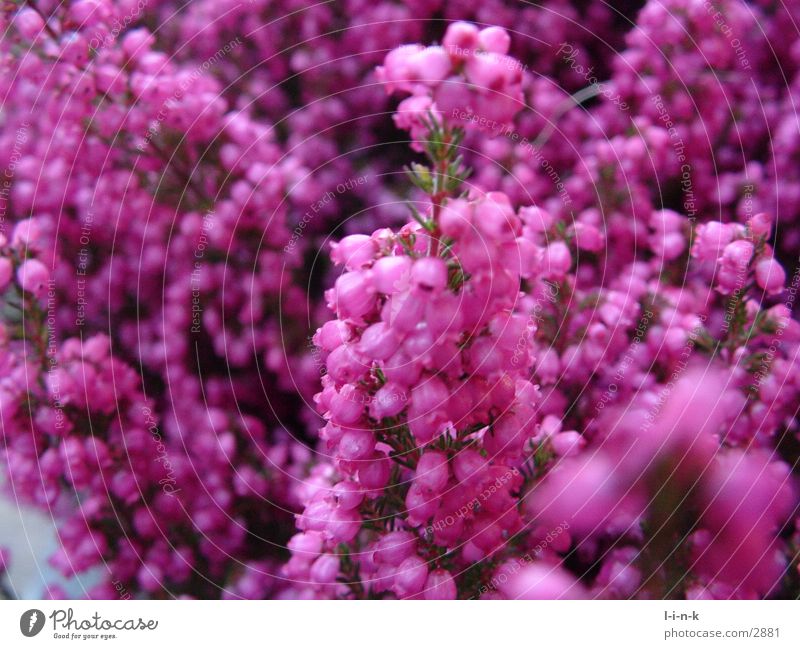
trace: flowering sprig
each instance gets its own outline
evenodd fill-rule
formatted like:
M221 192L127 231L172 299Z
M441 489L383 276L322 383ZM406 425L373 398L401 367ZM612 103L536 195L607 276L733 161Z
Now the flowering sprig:
M521 260L521 221L501 194L458 197L467 173L458 154L462 131L430 113L424 145L431 166L416 165L407 170L414 184L428 194L429 204L423 215L412 209L413 222L396 234L381 229L369 237L354 234L334 246L333 260L346 267L327 299L339 317L320 328L314 340L327 354L323 391L316 399L328 422L321 432L344 480L313 495L298 523L303 532L289 546L316 547L317 554L297 551L285 569L288 577L306 582L315 593L339 592L333 584L334 558L338 556L342 578L354 592L391 593L397 597L451 598L457 596L456 572L499 550L500 534L514 534L522 527L513 507L498 520L491 514L513 502L511 496L520 486L525 443L533 434L535 388L522 378L532 359L527 347L531 332L525 318L514 313L521 274L532 274ZM502 362L516 351L519 369L509 372ZM319 565L330 566L329 581L320 581ZM474 507L463 499L471 493Z

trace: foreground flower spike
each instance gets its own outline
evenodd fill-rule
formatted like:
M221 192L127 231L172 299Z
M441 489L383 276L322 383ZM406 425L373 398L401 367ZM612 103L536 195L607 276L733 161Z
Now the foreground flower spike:
M457 582L435 557L437 545L455 554L453 567L469 565L459 554L490 555L522 527L511 496L519 489L526 442L535 435L537 391L524 377L531 364L532 324L516 311L518 304L521 222L502 195L489 195L476 199L446 199L397 233L378 231L355 251L359 263L341 260L346 269L327 296L338 317L319 329L314 341L325 351L327 373L316 402L328 421L321 433L344 481L314 494L298 522L305 538L311 533L359 579L350 589L404 597L453 598ZM313 578L313 555L295 554L288 574L297 581L299 564L305 564L309 582L335 590L334 579L321 583ZM403 553L379 551L390 537L403 547ZM369 263L360 254L365 246L374 252ZM336 248L336 256L350 243L345 241Z
M318 330L314 341L326 354L326 375L316 401L327 422L320 433L344 481L313 494L297 524L303 532L289 545L298 547L285 573L294 580L306 581L309 593L394 596L400 598L454 599L460 590L458 574L482 557L493 557L524 526L514 504L522 483L527 446L537 431L537 389L526 379L533 361L531 342L536 326L520 311L520 281L533 278L532 245L523 238L523 221L502 193L456 198L466 174L457 153L462 131L430 111L419 120L426 130L423 145L432 166L416 164L409 170L410 179L430 196L423 210L411 207L414 221L397 231L377 230L371 237L351 236L334 245L331 259L344 270L325 297L337 317ZM442 49L401 48L389 54L382 76L389 87L429 83L414 70L427 70L445 54ZM313 537L316 553L298 549ZM321 571L335 556L339 570ZM490 32L486 37L493 42L503 40Z

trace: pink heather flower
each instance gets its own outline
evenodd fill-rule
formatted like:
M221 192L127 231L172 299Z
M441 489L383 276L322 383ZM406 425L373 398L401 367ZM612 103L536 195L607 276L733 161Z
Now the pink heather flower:
M350 328L346 323L340 320L332 320L325 323L315 335L313 342L326 351L332 351L350 340Z
M495 26L482 29L478 35L478 44L481 49L485 51L501 55L506 55L510 47L510 38L506 30Z
M426 452L418 461L414 480L414 484L419 488L432 494L439 494L443 490L449 479L448 460L444 454L435 452Z
M28 7L23 7L14 17L14 25L19 32L25 39L33 41L38 36L43 33L45 24L42 18L38 12Z
M40 244L43 235L42 228L43 224L41 219L31 218L19 222L15 226L11 236L11 246L19 250L27 252L32 249L36 249L36 246Z
M398 597L403 598L410 597L418 594L426 586L428 574L427 563L417 556L411 556L404 560L396 569L394 580L394 590Z
M408 288L411 276L412 261L407 257L384 257L376 260L372 267L372 276L373 284L378 292L388 295L390 295L398 291L402 291Z
M686 245L685 237L682 231L685 221L684 217L671 210L660 210L652 214L650 221L651 227L656 231L650 237L650 245L655 253L666 260L675 259L682 253Z
M426 122L431 114L439 117L440 113L432 98L427 95L413 95L400 102L393 118L394 123L399 129L408 131L412 140L412 148L418 152L424 149L423 143L427 135L427 129Z
M563 242L559 241L551 244L546 248L542 262L543 270L549 275L555 279L560 279L564 277L569 270L572 264L572 259L568 246Z
M407 531L400 531L396 532L391 532L383 536L377 543L374 555L376 561L380 563L398 566L407 558L415 553L417 543L416 538L413 534Z
M575 431L566 431L555 434L550 440L554 451L558 456L572 456L577 455L585 444L585 440L580 434Z
M480 33L477 27L470 23L461 21L452 23L448 26L443 38L442 43L448 53L453 59L458 61L465 60L471 56L473 52L478 46Z
M405 409L408 400L408 396L405 390L399 385L392 383L388 383L376 392L370 405L369 413L373 419L380 420L386 417L393 417L398 415Z
M572 226L571 232L575 238L575 242L578 248L591 252L598 252L602 250L604 243L604 239L599 229L593 225L579 222Z
M722 253L722 251L733 238L735 233L734 228L731 224L724 224L716 221L712 221L698 226L696 233L696 238L692 248L692 255L701 260L716 260Z
M341 317L359 317L365 315L374 308L375 303L374 296L374 289L371 284L369 277L364 273L353 271L340 276L336 282L333 294L337 311Z
M754 252L753 244L745 240L737 240L726 246L719 260L718 277L718 290L723 293L730 293L743 287L747 276L747 268Z
M455 199L447 202L443 208L441 213L439 225L444 235L451 237L460 237L466 234L472 225L473 215L473 204L467 200L461 199Z
M16 272L17 280L22 289L30 293L39 299L43 298L46 294L48 289L47 286L50 276L48 269L43 263L36 259L29 259L20 265Z
M492 27L479 31L474 26L464 23L453 23L443 39L443 47L424 47L420 45L405 45L391 50L377 71L377 77L385 86L389 94L399 91L413 95L401 103L395 116L397 126L410 132L414 149L421 150L425 131L424 122L430 112L446 121L496 133L509 124L524 105L522 89L523 65L507 55L510 39L505 30Z
M770 233L772 225L772 215L762 212L757 214L756 214L747 221L747 224L755 237L768 237Z
M498 588L504 596L510 599L545 600L557 600L564 599L569 600L586 599L587 595L585 589L567 573L559 567L540 562L536 562L521 568L516 564L509 564L501 567L494 578Z
M450 573L445 570L433 570L428 576L425 585L424 595L426 600L451 600L456 599L457 591L455 583Z
M123 39L121 44L123 52L131 59L135 59L144 55L150 48L155 41L155 37L145 28L139 28L127 32Z
M339 572L339 558L334 555L328 554L324 554L316 559L312 565L310 571L310 576L313 582L323 585L334 584Z
M414 263L411 272L411 284L419 289L426 291L440 291L446 287L448 276L448 272L444 261L440 259L427 257L419 260Z
M365 489L374 490L382 489L387 483L389 479L391 471L391 463L387 458L379 456L373 457L368 460L359 464L357 474L359 480Z
M331 259L335 264L344 266L348 270L358 270L365 266L367 263L372 261L377 251L377 245L371 237L364 235L351 235L332 245Z
M322 536L313 532L296 534L287 544L287 547L296 555L298 556L307 554L309 559L313 559L318 556L322 548L323 541Z
M333 489L333 495L336 505L343 510L352 510L358 507L364 499L364 493L357 483L348 481L344 481L337 484Z
M639 554L636 548L631 547L612 551L604 562L596 581L600 597L607 597L611 595L618 598L631 598L642 584L642 575L636 564Z
M391 93L396 89L414 94L419 94L419 89L435 85L445 79L450 73L451 63L446 51L440 47L424 47L420 45L405 45L391 51L387 56L383 65L377 69L377 75L379 80L386 84L387 91Z
M786 278L785 272L780 264L772 257L760 259L756 264L755 269L755 274L758 285L768 293L772 294L779 293L784 289Z

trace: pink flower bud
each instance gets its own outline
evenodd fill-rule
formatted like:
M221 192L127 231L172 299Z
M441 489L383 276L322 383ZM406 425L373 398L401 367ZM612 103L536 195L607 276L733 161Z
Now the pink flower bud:
M378 322L365 329L357 346L359 353L364 355L369 358L382 361L391 357L397 350L400 345L400 340L396 332L392 329L384 322Z
M128 58L135 59L141 58L148 51L155 41L155 37L145 28L139 28L127 32L122 41L122 48L125 54Z
M751 242L744 240L737 240L727 245L723 252L722 261L730 264L739 268L746 267L753 255L754 247Z
M581 449L585 444L584 438L577 431L567 431L557 434L552 437L550 441L554 452L559 456L566 457L575 455L579 453Z
M376 561L394 566L400 565L405 559L414 554L416 549L417 541L416 537L411 532L405 531L395 531L387 534L380 539L376 547L374 556Z
M457 60L463 60L469 57L474 51L478 44L479 29L476 26L467 22L459 21L450 24L445 33L442 43L447 50L451 57Z
M364 498L364 494L359 485L352 481L344 481L337 484L333 489L333 494L334 500L338 507L344 510L351 510L356 508L360 505Z
M426 257L416 261L413 266L411 273L412 284L421 289L428 291L434 291L443 289L447 286L448 272L445 262L441 258Z
M509 70L508 66L500 56L494 54L478 52L466 62L465 69L466 78L469 82L481 88L499 92L503 92L510 82L509 77Z
M511 599L542 600L571 599L585 599L587 595L583 587L565 571L561 568L543 563L536 562L517 571L501 568L498 575L495 579L499 585L499 589L507 597ZM509 574L507 579L500 578L501 574Z
M340 317L349 318L357 318L364 315L374 308L375 303L374 290L364 273L356 271L345 273L338 278L335 284L335 299L336 307Z
M429 574L425 584L424 594L425 600L452 600L456 599L457 591L455 583L450 573L446 570L439 569L433 571Z
M82 27L86 27L95 23L102 18L104 6L96 0L79 0L69 6L69 20L74 23Z
M437 509L438 505L438 498L431 496L429 492L423 489L417 484L412 484L406 496L405 504L408 511L407 518L409 524L415 527L426 523L433 516Z
M331 419L339 425L353 425L359 422L362 416L367 399L364 391L359 389L351 384L345 384L338 393L334 393L330 396L329 405Z
M426 305L424 300L420 300L419 297L409 292L407 293L394 295L386 304L384 308L383 319L389 322L390 326L400 332L409 332L415 329L423 317Z
M421 416L446 408L449 392L444 382L436 376L432 376L426 378L412 389L412 410L414 416Z
M351 460L358 460L367 458L373 452L375 445L375 440L372 432L364 430L352 430L347 432L343 435L339 445L339 453L344 459Z
M439 218L439 225L444 236L455 238L461 237L464 233L469 231L471 225L473 208L472 204L466 200L462 199L453 199L446 202L442 208Z
M40 299L47 293L47 284L49 280L49 272L46 266L37 259L27 259L17 270L17 280L23 290L28 292Z
M755 268L756 280L760 287L770 294L780 293L784 288L786 277L785 272L780 263L775 260L773 256L758 261Z
M500 192L489 192L484 199L476 203L474 221L481 234L494 240L509 240L515 235L519 225L519 221L507 196Z
M394 582L395 593L400 597L409 597L415 595L421 591L425 585L428 574L427 562L415 555L406 559L398 566Z
M349 542L355 538L361 527L362 522L356 510L343 510L337 509L332 511L325 527L325 531L329 537L334 543Z
M365 462L360 463L358 469L358 479L365 489L372 490L382 489L387 484L390 477L392 464L387 458L381 457Z
M388 295L404 291L408 288L411 275L412 260L408 257L404 256L392 256L380 258L376 261L372 268L373 285L378 292Z
M574 225L573 230L576 244L579 249L594 252L598 252L602 250L604 243L604 238L596 226L579 222Z
M548 246L545 250L543 260L543 268L546 273L557 279L562 279L568 272L572 264L572 258L569 249L565 243L561 241L556 241Z
M320 347L325 351L332 351L341 345L349 341L351 337L351 333L349 325L341 320L335 319L327 322L318 330L314 337L314 343Z
M372 238L366 235L351 235L342 239L340 242L332 244L331 260L338 265L344 265L347 270L358 270L363 268L372 262L377 252L377 244Z
M295 555L299 555L310 560L317 558L322 549L323 539L322 535L317 532L306 532L294 535L287 544L287 548Z
M45 23L39 14L34 10L26 7L20 10L14 18L14 25L22 37L28 40L34 40L43 32Z
M11 245L18 250L25 252L35 248L36 245L41 243L42 231L42 223L40 219L36 218L31 218L20 221L16 224L13 230L11 238Z
M327 359L326 366L329 375L340 384L350 382L354 380L368 369L358 358L354 350L352 345L345 344L339 346L330 353Z
M526 227L535 233L545 232L551 228L555 221L554 217L548 212L538 207L529 206L531 207L524 207L519 210L519 215Z
M745 240L737 240L726 246L721 257L717 275L718 283L717 289L722 293L727 294L743 287L747 278L747 268L754 251L753 244Z
M730 225L714 221L697 226L696 238L692 248L692 256L701 260L716 260L719 256L721 251L733 238L734 232Z
M379 66L376 71L377 78L386 85L386 90L390 95L396 90L413 92L416 79L416 69L414 56L424 49L421 44L400 46L390 51L385 58L383 66Z
M747 223L754 236L759 237L768 237L770 233L772 225L772 218L770 214L761 212L750 218Z
M429 451L422 455L418 463L414 479L414 484L420 488L431 493L436 494L440 494L448 482L449 476L448 460L446 455L438 452Z
M413 74L415 78L423 81L429 85L435 85L445 79L450 75L452 68L450 58L444 48L437 46L429 46L411 56L410 65Z
M481 30L478 35L478 43L481 49L485 51L503 55L508 53L510 46L510 37L507 31L501 27L491 26Z
M334 584L339 573L340 565L338 557L331 554L324 554L315 560L311 567L310 574L311 580L319 584Z
M407 404L408 398L406 392L398 384L390 382L379 389L375 394L370 404L369 412L371 417L377 420L380 420L386 417L393 417L401 413Z
M460 483L472 484L480 482L483 478L487 464L487 460L476 451L469 448L458 453L453 460L453 470L456 478Z

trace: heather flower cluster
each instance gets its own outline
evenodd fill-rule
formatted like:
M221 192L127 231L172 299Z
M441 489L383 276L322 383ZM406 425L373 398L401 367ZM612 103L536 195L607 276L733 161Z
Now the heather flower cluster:
M36 585L42 597L363 599L794 598L800 596L800 428L800 226L799 124L800 36L786 31L800 20L796 7L738 0L606 3L418 0L326 3L110 0L30 0L3 6L0 22L0 482L6 500L51 519L58 550L44 560L65 580ZM0 533L0 596L18 597L12 536Z
M422 149L418 139L427 135L426 118L428 114L458 116L461 121L484 129L489 125L496 128L508 125L523 105L522 64L509 56L510 38L506 31L497 27L488 27L480 30L473 24L458 22L449 27L443 38L441 46L408 45L392 50L387 56L383 66L377 67L377 77L390 93L400 91L412 94L398 105L394 120L398 127L409 131L414 142L411 147Z

